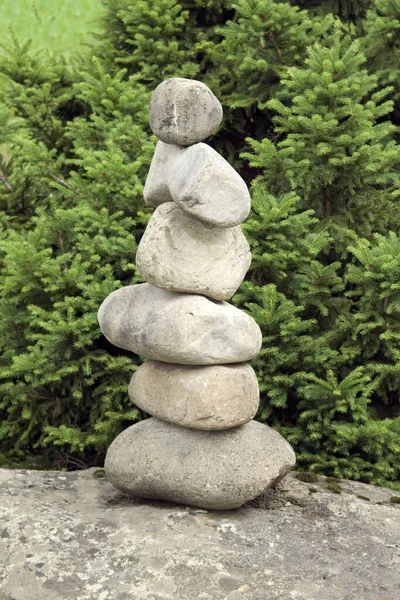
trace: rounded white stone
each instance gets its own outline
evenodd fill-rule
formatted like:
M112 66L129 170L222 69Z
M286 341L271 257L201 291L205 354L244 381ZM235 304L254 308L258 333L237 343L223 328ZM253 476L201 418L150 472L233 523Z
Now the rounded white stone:
M199 81L181 78L173 78L163 81L155 90L151 98L149 114L150 126L154 134L165 143L186 146L199 142L215 132L222 120L223 113L221 104L209 88Z
M144 188L144 199L146 204L155 208L163 203L174 201L186 212L192 216L203 221L221 228L233 227L243 222L248 216L251 206L251 198L245 182L226 160L207 144L200 143L185 149L158 141Z
M246 362L255 357L261 348L262 336L257 323L247 314L227 303L210 300L203 296L168 292L146 283L124 287L110 294L103 302L97 314L101 330L110 342L115 345L151 359L174 363L198 365Z
M184 211L194 217L219 227L232 227L241 223L247 218L251 207L251 201L248 189L244 181L228 162L207 144L201 143L187 149L176 158L168 182L168 186L171 197Z
M227 300L232 297L242 282L251 262L251 254L249 245L239 226L228 228L217 228L192 217L184 212L174 203L164 203L156 209L149 222L137 250L136 264L143 279L153 285L170 291L200 294L218 300Z
M134 404L149 414L162 420L189 428L204 430L222 430L238 426L248 422L255 416L259 403L259 388L254 369L248 364L239 364L204 366L191 366L163 363L155 361L146 361L135 371L129 386L129 395Z
M208 509L230 509L238 507L254 498L284 477L295 464L295 454L288 442L276 431L255 421L224 431L202 431L180 427L151 417L126 429L114 440L108 450L105 461L106 476L112 484L127 494L138 497L166 500Z

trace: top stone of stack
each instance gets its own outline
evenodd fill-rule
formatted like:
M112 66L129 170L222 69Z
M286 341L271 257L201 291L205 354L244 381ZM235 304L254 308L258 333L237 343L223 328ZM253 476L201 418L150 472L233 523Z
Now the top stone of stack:
M149 120L152 131L164 143L182 146L189 146L202 141L210 135L215 132L221 122L223 114L222 107L219 101L207 86L199 81L180 78L172 78L164 81L155 89L150 102Z

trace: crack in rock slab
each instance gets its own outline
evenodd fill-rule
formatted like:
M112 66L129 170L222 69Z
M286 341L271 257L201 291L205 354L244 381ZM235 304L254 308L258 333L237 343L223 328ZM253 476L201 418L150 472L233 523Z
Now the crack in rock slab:
M389 500L397 492L354 482L341 482L342 494L332 493L323 477L311 484L297 480L295 474L290 474L276 488L245 507L233 511L216 512L164 503L132 499L117 491L93 469L70 473L0 469L0 600L322 600L398 600L400 596L400 507Z

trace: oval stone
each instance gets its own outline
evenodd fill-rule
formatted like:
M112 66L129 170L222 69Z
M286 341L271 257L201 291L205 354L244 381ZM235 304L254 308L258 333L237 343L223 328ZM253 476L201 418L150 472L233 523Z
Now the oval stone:
M102 332L111 343L119 347L136 353L151 359L174 363L198 365L246 362L254 358L261 348L262 336L258 325L251 317L228 303L209 300L203 296L170 292L145 283L124 287L111 293L100 306L98 318Z
M149 361L141 365L134 374L129 385L129 395L134 404L149 414L162 420L189 428L204 430L222 430L238 426L248 422L255 416L259 403L259 389L255 372L249 364L240 364L205 366L189 366Z
M105 473L111 483L125 493L138 497L165 500L203 508L220 510L236 508L253 499L284 477L295 464L295 454L288 442L276 431L256 421L226 431L208 432L183 428L151 417L126 429L114 440L108 450L105 461Z
M164 81L156 88L151 97L149 114L150 126L154 134L165 143L186 146L199 142L215 132L222 120L223 114L222 107L219 101L208 87L199 81L181 78L171 78Z
M185 213L174 203L166 203L157 208L151 218L141 239L136 256L136 264L143 279L149 283L166 290L204 295L217 300L227 300L232 297L242 282L251 262L251 254L249 245L239 226L225 229L215 227L198 220Z
M185 211L194 217L219 227L232 227L241 223L246 219L250 211L251 205L250 195L245 182L241 177L225 159L207 144L201 143L184 150L173 162L174 170L168 181L169 191L173 200Z
M157 144L145 184L143 193L146 204L155 208L163 203L174 201L186 212L194 217L217 227L225 228L237 226L247 218L251 205L250 195L245 182L226 160L208 145L201 143L185 148L164 143L160 141Z

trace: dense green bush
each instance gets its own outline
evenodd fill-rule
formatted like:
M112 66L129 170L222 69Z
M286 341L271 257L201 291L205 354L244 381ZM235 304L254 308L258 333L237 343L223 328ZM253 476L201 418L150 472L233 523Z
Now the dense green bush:
M62 59L31 54L24 45L9 49L2 61L0 123L5 134L0 144L0 362L0 452L10 463L47 464L61 459L99 463L109 442L123 426L144 416L129 403L126 392L129 378L141 359L109 345L96 324L96 310L108 292L139 279L134 264L135 250L149 215L142 202L142 189L156 140L148 129L147 108L152 89L168 76L195 77L210 85L223 103L225 119L219 133L208 141L237 168L252 188L252 213L243 227L253 250L253 264L233 302L257 319L264 336L263 350L254 362L262 394L259 418L279 429L294 445L301 468L383 484L398 485L400 442L400 248L398 215L400 150L396 140L399 102L396 77L400 2L322 2L262 0L181 0L106 0L107 12L93 58L67 64Z

